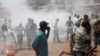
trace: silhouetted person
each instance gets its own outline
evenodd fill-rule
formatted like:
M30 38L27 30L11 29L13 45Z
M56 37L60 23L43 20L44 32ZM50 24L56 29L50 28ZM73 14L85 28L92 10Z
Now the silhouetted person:
M26 34L28 47L30 50L31 46L29 45L32 39L30 30L31 24L31 18L28 18L28 24L27 22L26 27L25 31L26 29Z
M26 33L28 45L29 49L31 48L30 44L32 40L32 39L34 36L36 32L37 27L36 24L35 24L33 19L29 18L28 21L27 25L26 26Z
M96 49L99 44L100 46L100 21L98 20L94 25L94 47L95 45L94 49Z
M19 27L18 25L15 29L15 31L17 35L17 39L19 47L19 49L21 49L23 41L23 38L25 34L25 30L21 23L20 22Z
M67 28L67 40L69 40L69 34L72 34L73 32L73 28L74 24L72 20L71 21L71 16L69 16L69 20L68 21L67 20L65 24Z
M59 31L58 26L59 19L57 17L55 24L54 23L54 28L53 33L54 31L54 37L53 42L60 42L58 31Z
M17 47L17 43L13 32L11 31L13 30L8 29L6 25L4 25L2 26L3 36L6 43L5 42L6 47L5 45L6 52L6 56L16 56L15 53L15 47Z
M84 15L84 21L86 22L87 34L90 39L90 43L91 41L91 25L89 20L88 15Z
M75 28L76 28L80 27L80 21L79 17L81 16L78 15L76 16L77 20L75 23ZM76 30L77 29L75 29L75 30Z
M37 29L37 27L36 22L35 24L33 19L31 19L31 23L30 30L32 39L36 33Z

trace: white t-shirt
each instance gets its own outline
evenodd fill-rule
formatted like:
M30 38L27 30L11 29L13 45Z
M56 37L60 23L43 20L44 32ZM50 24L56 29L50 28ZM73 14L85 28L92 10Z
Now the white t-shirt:
M7 30L9 31L5 31L4 34L6 38L6 44L14 44L15 43L14 38L12 35L13 31L11 30Z

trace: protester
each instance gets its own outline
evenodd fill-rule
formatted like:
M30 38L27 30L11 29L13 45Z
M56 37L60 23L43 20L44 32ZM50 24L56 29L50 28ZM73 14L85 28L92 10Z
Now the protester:
M9 56L16 56L15 53L15 47L17 47L17 43L14 35L12 31L13 30L8 29L6 25L3 25L2 28L3 32L3 36L5 40L6 44L6 55Z
M89 40L90 40L87 35L87 29L88 31L87 27L87 23L89 23L83 20L81 23L82 23L80 27L76 29L76 31L71 39L72 39L72 41L74 44L73 51L74 51L73 55L75 56L79 56L77 55L81 56L85 56L85 52L89 51L88 50L87 46L88 47ZM73 40L74 38L74 42Z
M91 35L95 38L93 38L94 42L94 49L96 49L98 44L99 44L99 40L100 34L99 35L100 31L100 28L99 30L100 25L100 21L98 17L98 15L95 15L93 19L92 20L92 27L93 31L92 29L93 34L92 32L93 35Z
M48 23L45 21L41 21L39 25L40 27L37 32L33 39L32 39L31 45L33 49L35 50L36 53L36 56L48 56L48 43L47 43L47 40L49 36L49 32L50 32L50 27L48 26ZM47 30L47 31L46 30ZM47 33L46 33L47 32Z
M99 44L100 46L100 21L98 20L94 25L94 49L96 49Z
M17 35L17 39L19 47L20 50L22 48L23 38L25 35L25 30L21 23L20 22L19 27L18 25L15 29L15 31Z
M94 46L90 49L89 50L87 53L92 52L96 49L99 44L100 46L100 20L98 20L94 22L93 31L94 29L93 33L94 39Z
M26 31L27 43L29 49L32 47L29 45L31 41L32 37L30 35L31 33L30 32L31 22L31 18L28 18L28 24L27 22L26 27L25 31Z
M77 21L75 23L76 28L78 28L80 25L80 16L79 15L75 15L75 16L77 19Z
M58 31L59 33L58 25L59 19L57 18L55 23L54 26L54 31L53 29L54 35L53 42L60 42L59 35Z
M69 53L62 50L60 51L59 56L62 56L64 54L76 56L84 56L91 52L90 49L88 49L90 43L90 39L87 33L88 33L88 27L87 29L88 23L88 22L84 20L81 20L80 23L80 28L79 26L73 34L72 33L70 37L71 39L71 43L73 46L74 47L71 46L72 49L73 47L73 51L71 48L71 52Z
M28 18L28 23L26 25L26 35L28 44L27 42L28 46L29 50L31 48L30 44L32 39L36 32L37 28L36 24L35 24L33 19L32 18Z
M67 40L69 40L69 34L70 36L73 32L73 28L74 24L72 20L71 21L71 16L69 16L69 20L68 21L67 20L65 24L67 28Z
M30 32L32 34L30 34L32 38L35 36L37 30L37 26L35 22L34 23L34 19L31 19L31 21Z
M92 38L91 33L92 35L92 29L89 18L88 19L88 15L84 15L84 17L83 21L87 22L86 23L86 26L85 26L87 30L87 35L90 43L88 43L88 50L91 49L92 46L91 45Z

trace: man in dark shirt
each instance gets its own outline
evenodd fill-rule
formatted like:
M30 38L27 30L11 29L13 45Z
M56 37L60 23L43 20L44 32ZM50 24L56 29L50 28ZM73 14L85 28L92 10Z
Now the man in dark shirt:
M37 32L33 39L32 40L31 45L35 51L36 52L36 56L48 56L48 45L47 40L49 36L50 28L51 27L46 26L49 24L45 21L41 21L40 23L40 27ZM46 35L45 30L47 30L47 34Z

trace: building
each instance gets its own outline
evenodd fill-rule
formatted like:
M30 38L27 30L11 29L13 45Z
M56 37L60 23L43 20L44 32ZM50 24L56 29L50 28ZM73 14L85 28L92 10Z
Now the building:
M73 9L74 11L78 11L79 12L75 12L79 14L83 11L87 12L91 11L90 12L92 11L94 14L94 12L97 13L99 12L100 14L100 0L27 0L28 4L33 8L33 7L37 9L38 8L39 9L44 8L48 8L48 10L52 10L52 8L55 9L60 9L58 8L63 9L67 11L71 12L72 15L73 13ZM77 10L77 8L78 8L78 9ZM84 14L84 13L83 12L83 14Z
M42 6L46 5L51 1L49 0L27 0L27 4L30 6Z

